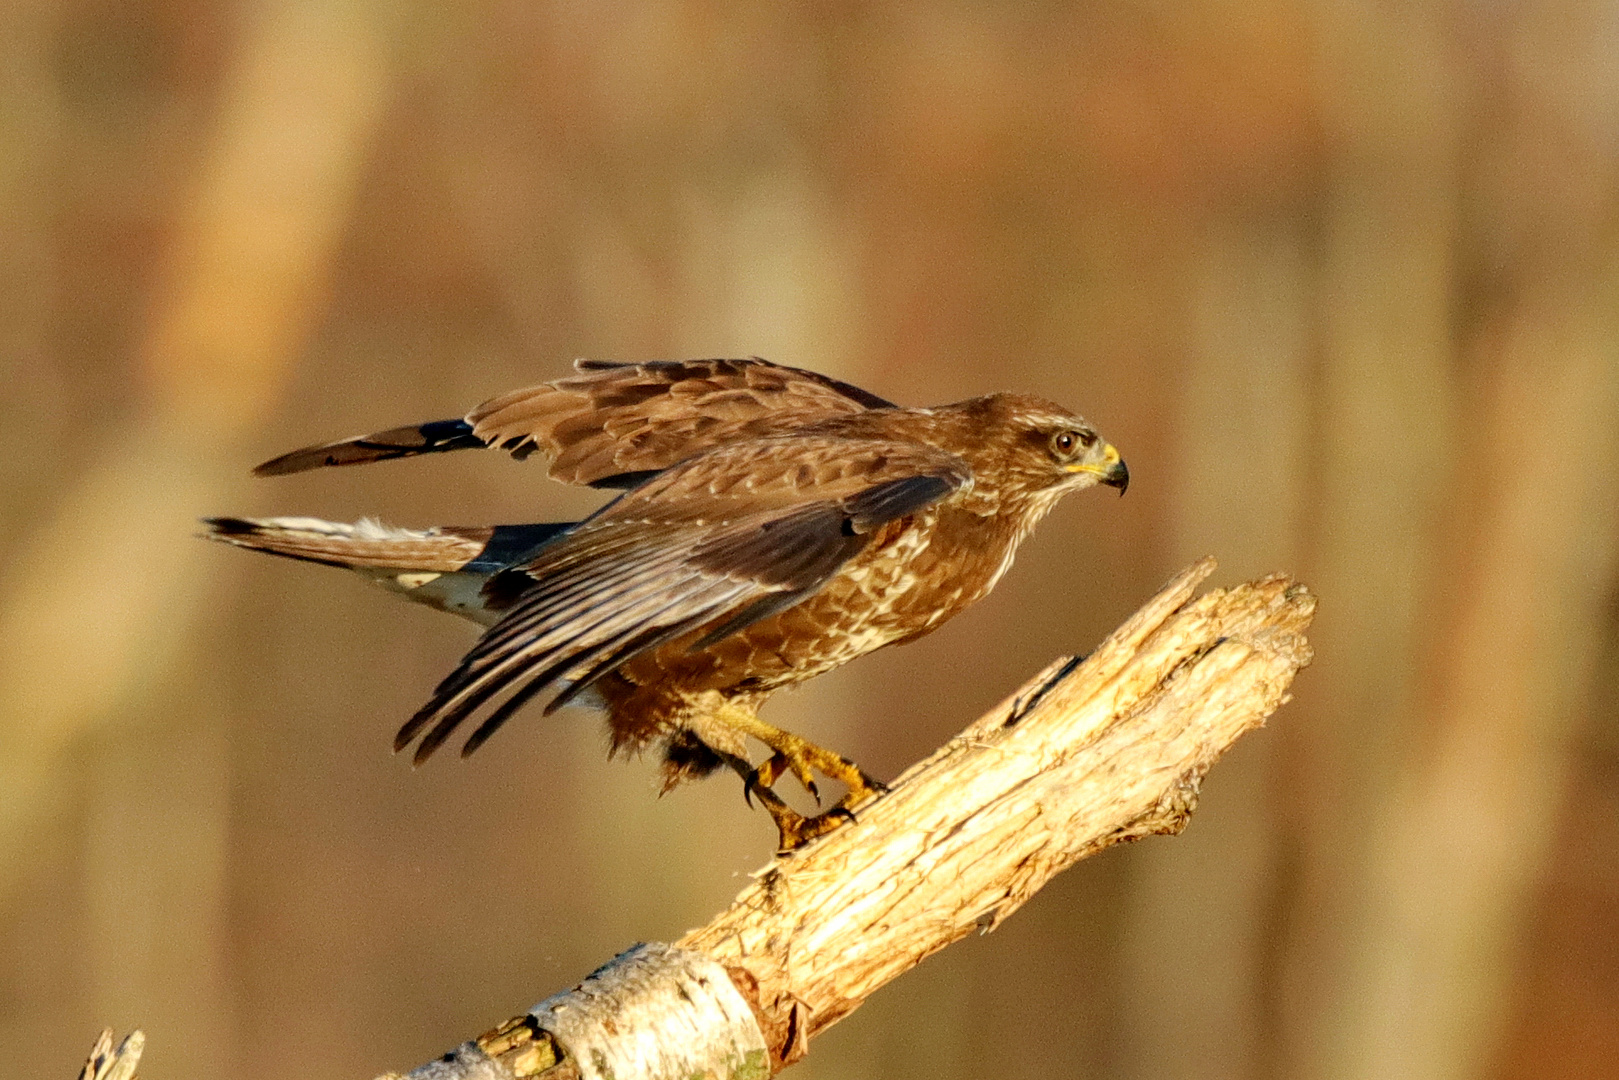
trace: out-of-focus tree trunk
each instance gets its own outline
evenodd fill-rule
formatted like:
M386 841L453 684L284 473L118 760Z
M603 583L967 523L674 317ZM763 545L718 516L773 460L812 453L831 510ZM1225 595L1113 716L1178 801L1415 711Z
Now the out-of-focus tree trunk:
M1606 632L1582 727L1568 747L1572 774L1564 790L1556 842L1543 860L1545 871L1536 890L1536 904L1517 930L1517 969L1499 1076L1504 1080L1579 1080L1611 1074L1619 1055L1619 857L1619 725L1619 606L1610 590Z
M1345 1075L1441 1080L1480 1076L1493 1059L1527 893L1539 874L1566 775L1570 726L1584 707L1602 623L1601 598L1612 579L1615 536L1602 526L1619 496L1614 465L1619 421L1619 370L1609 349L1619 294L1610 284L1569 312L1565 301L1525 297L1488 362L1487 405L1467 440L1467 459L1487 480L1445 567L1454 590L1424 652L1437 660L1420 690L1420 740L1374 833L1378 849L1365 882L1366 907L1345 1003Z
M50 315L60 281L51 256L49 198L62 140L60 104L49 68L47 43L55 36L62 13L49 4L0 4L0 147L28 147L29 153L0 153L0 301L0 378L6 390L0 394L0 544L10 545L22 531L51 471L37 451L57 430L62 418L53 414L64 392L62 365L50 349Z
M1174 557L1185 557L1202 548L1221 552L1227 571L1244 578L1296 563L1309 462L1310 380L1309 328L1303 318L1310 283L1305 234L1285 213L1278 217L1237 210L1211 223L1194 266L1192 330L1178 401L1172 522ZM1174 853L1145 846L1131 850L1132 881L1125 935L1125 994L1121 1010L1127 1075L1165 1079L1261 1074L1267 1035L1267 936L1273 932L1278 872L1269 789L1275 746L1271 735L1263 732L1230 758L1204 794L1204 805L1220 811L1203 817Z
M1350 959L1362 949L1361 886L1374 854L1366 829L1381 816L1425 675L1419 659L1433 547L1449 485L1455 397L1451 348L1457 197L1455 82L1445 8L1321 0L1311 6L1319 42L1322 118L1329 157L1320 210L1315 314L1318 357L1311 470L1313 515L1307 526L1305 564L1331 598L1319 623L1321 652L1334 658L1299 696L1310 718L1281 738L1283 800L1300 847L1291 874L1280 989L1274 995L1284 1039L1273 1075L1303 1078L1339 1077L1356 1051L1339 1021L1354 987Z
M1615 180L1606 131L1616 103L1610 56L1595 21L1548 8L1518 10L1514 27L1455 25L1430 10L1359 9L1324 18L1326 48L1344 82L1335 98L1356 106L1339 128L1344 166L1327 209L1321 518L1312 573L1347 602L1340 620L1323 616L1319 640L1339 661L1311 698L1325 722L1312 758L1357 786L1353 791L1320 786L1315 768L1299 776L1315 792L1303 894L1315 914L1293 942L1293 985L1306 1010L1294 1018L1291 1076L1437 1079L1481 1076L1492 1061L1525 893L1540 867L1566 766L1567 731L1586 691L1606 587L1612 581L1619 416L1615 267L1609 237L1588 227ZM1456 112L1465 77L1453 52L1469 33L1498 34L1504 70L1479 72L1481 82L1505 81L1506 101L1480 103L1478 118ZM1463 193L1454 146L1468 118L1502 125L1482 141L1476 186ZM1451 502L1441 522L1432 520L1439 484ZM1364 831L1360 841L1325 824L1335 820ZM1554 70L1566 81L1534 81L1527 73ZM1387 95L1380 101L1358 100L1351 87ZM1452 433L1446 418L1468 418Z
M1614 508L1619 502L1619 266L1613 247L1613 194L1619 175L1611 137L1619 106L1610 11L1597 5L1539 4L1520 9L1501 42L1501 70L1484 72L1501 90L1499 131L1482 143L1467 225L1468 275L1478 292L1462 310L1469 424L1459 435L1451 482L1457 494L1436 558L1410 749L1372 834L1374 855L1362 884L1366 897L1344 1002L1341 1075L1442 1080L1482 1076L1494 1065L1528 892L1541 874L1566 776L1573 723L1585 711L1615 568Z
M387 5L288 1L248 8L199 185L186 203L140 351L147 395L122 429L95 434L96 456L86 474L6 569L0 643L0 879L11 883L30 846L30 825L67 789L58 770L67 750L93 729L104 733L88 784L90 836L85 844L92 998L105 1016L164 1023L186 1060L173 1068L202 1074L232 1040L225 970L229 777L224 728L204 683L186 696L194 707L153 715L157 694L206 616L210 582L201 545L188 542L196 517L220 506L244 479L241 449L279 394L321 305L325 275L387 87Z

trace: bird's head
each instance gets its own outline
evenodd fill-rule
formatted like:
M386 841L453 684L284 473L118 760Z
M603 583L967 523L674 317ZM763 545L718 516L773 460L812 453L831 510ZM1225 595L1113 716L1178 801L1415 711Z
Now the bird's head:
M975 400L969 413L976 413L981 440L979 452L994 461L995 468L1025 491L1058 494L1100 484L1118 488L1122 494L1129 484L1129 472L1120 454L1087 421L1053 403L1027 395L997 394Z

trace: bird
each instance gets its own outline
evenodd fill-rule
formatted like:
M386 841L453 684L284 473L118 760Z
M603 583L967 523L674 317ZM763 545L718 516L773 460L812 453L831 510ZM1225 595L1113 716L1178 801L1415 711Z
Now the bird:
M783 853L838 827L887 788L852 761L758 717L767 698L876 649L921 638L988 593L1009 568L1019 545L1064 494L1100 484L1125 492L1130 474L1119 452L1082 417L1037 396L999 392L937 407L907 408L824 374L752 358L638 362L576 361L572 375L492 398L459 419L420 423L298 449L257 466L256 476L275 476L467 449L500 448L519 460L540 452L553 480L612 492L612 499L581 521L418 529L297 517L205 519L209 538L236 546L352 570L405 597L482 625L483 635L396 735L396 752L412 746L417 765L476 718L460 753L469 755L535 696L550 693L546 715L571 702L605 712L613 752L661 749L663 790L729 767L774 819ZM816 774L843 783L846 795L813 817L797 813L774 789L790 773L822 805ZM768 753L753 764L750 739Z

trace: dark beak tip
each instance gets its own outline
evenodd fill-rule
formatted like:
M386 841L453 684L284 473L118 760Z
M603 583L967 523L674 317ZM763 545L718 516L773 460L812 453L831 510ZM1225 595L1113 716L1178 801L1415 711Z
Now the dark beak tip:
M1122 498L1128 487L1130 478L1128 469L1122 459L1111 468L1103 479L1105 485L1117 487Z

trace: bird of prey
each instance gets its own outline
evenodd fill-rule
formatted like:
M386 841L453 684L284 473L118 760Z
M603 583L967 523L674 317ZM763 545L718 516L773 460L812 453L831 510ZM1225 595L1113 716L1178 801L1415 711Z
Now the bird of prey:
M470 754L535 695L550 691L547 714L569 701L605 710L615 750L661 746L665 788L729 765L774 817L784 851L833 828L884 787L849 760L758 718L767 697L876 649L922 637L987 593L1010 565L1018 545L1063 494L1098 484L1125 490L1129 474L1119 454L1083 418L1040 398L1002 392L933 408L906 408L821 374L753 359L620 363L577 361L574 375L491 399L463 418L418 424L301 449L257 466L261 477L470 448L546 454L552 479L620 492L582 522L412 529L301 518L209 519L212 538L239 546L354 570L409 598L466 617L488 629L396 736L396 751L413 743L420 764L468 720L479 718L461 753ZM845 798L814 818L798 814L776 795L773 784L789 771L819 801L816 772L845 784ZM757 767L749 760L749 738L770 750Z

